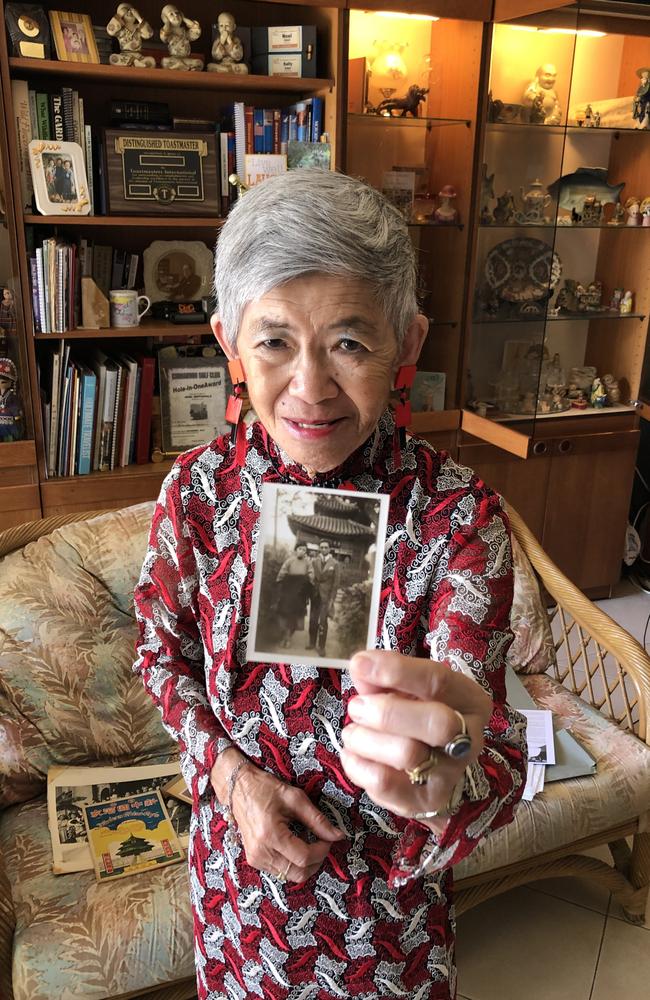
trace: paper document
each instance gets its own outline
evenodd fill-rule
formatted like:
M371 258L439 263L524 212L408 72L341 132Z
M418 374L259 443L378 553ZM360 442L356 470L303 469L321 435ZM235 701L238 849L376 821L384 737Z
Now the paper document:
M522 795L522 799L531 802L535 795L542 791L544 787L545 771L546 769L544 764L533 763L529 762L527 768L527 773L526 784Z
M527 733L528 759L529 763L546 764L555 764L555 758L552 715L550 710L542 710L520 709L521 713L527 718Z

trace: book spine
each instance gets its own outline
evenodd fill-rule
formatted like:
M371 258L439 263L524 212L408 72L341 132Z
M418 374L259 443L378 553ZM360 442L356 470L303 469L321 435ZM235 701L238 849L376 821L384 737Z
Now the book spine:
M30 121L30 126L31 138L41 138L39 134L37 105L36 102L36 92L30 88L28 91L28 98Z
M221 132L220 137L220 165L221 187L221 216L226 217L230 203L229 192L229 183L228 179L229 175L228 162L228 142L231 133L225 132Z
M94 251L93 278L104 295L108 296L110 289L112 274L112 252L111 247L102 245L95 245Z
M290 112L287 110L281 110L280 129L280 144L279 153L286 155L288 151L289 131L289 122Z
M288 135L288 141L296 141L298 137L297 126L297 113L294 107L289 110Z
M29 258L31 285L31 290L33 318L34 333L44 332L42 330L38 292L38 271L36 255L32 254Z
M263 153L268 154L273 153L273 109L263 109Z
M145 464L150 462L150 442L155 369L155 358L147 356L142 356L138 359L141 372L140 393L138 402L135 458L137 464Z
M98 142L97 149L97 178L98 196L99 214L103 215L107 215L107 183L106 170L104 160L104 152L103 143Z
M113 413L113 424L111 436L110 451L110 459L109 466L111 472L115 468L118 455L118 447L123 429L124 417L125 368L119 363L117 370L117 375L115 399L115 403Z
M114 249L112 256L112 265L110 289L121 289L123 286L123 280L126 255L126 251L119 249Z
M254 108L253 113L254 130L253 139L253 153L264 153L265 138L264 127L264 110L260 108Z
M72 118L73 140L76 143L83 149L82 110L78 91L72 90Z
M49 445L47 462L48 474L50 478L56 475L56 465L58 430L59 410L60 374L61 355L57 349L52 356L52 376L50 396L50 426Z
M113 434L113 423L116 398L117 370L106 368L106 384L101 432L99 463L99 471L106 471L110 470L111 452L111 445Z
M136 285L137 272L139 260L139 254L130 254L128 260L128 270L126 284L127 289L135 289Z
M95 212L94 202L95 202L94 186L93 167L92 138L92 129L90 125L85 125L84 131L85 151L86 169L90 207L90 214L94 216Z
M51 114L53 139L58 142L64 141L63 113L62 104L62 94L51 94Z
M71 365L72 376L71 397L71 409L70 432L69 450L67 462L67 473L70 477L75 474L77 447L77 438L79 422L79 405L80 401L79 396L80 385L79 370L76 364Z
M251 106L244 106L245 138L245 153L250 154L254 153L255 132L254 131L254 119L255 109Z
M300 102L295 105L296 123L296 137L297 141L304 142L308 140L307 123L307 106L305 102Z
M281 154L281 113L280 109L273 109L272 136L272 147L271 152L274 154Z
M21 194L24 210L30 212L32 208L33 185L31 171L29 153L29 144L32 138L29 104L29 90L27 82L22 80L12 80L12 96L17 145L19 157Z
M316 143L320 141L320 137L323 131L324 100L320 97L312 97L311 141Z
M237 159L236 138L234 133L228 133L227 161L228 169L228 176L237 170ZM227 188L229 204L234 204L238 196L237 189L229 183Z
M41 332L48 333L52 331L50 331L45 303L44 276L43 255L42 245L36 249L37 281L37 286L40 318L41 324Z
M64 141L75 142L74 125L74 100L72 87L62 87L62 103L63 131Z
M80 408L80 419L78 431L77 462L77 474L82 475L90 474L93 436L93 430L96 392L96 377L93 373L84 371L82 375L82 386Z
M52 135L50 118L49 95L42 93L36 93L36 103L38 126L38 138L45 140L52 140Z
M138 365L135 376L135 385L130 435L127 464L132 464L135 462L136 442L137 418L139 410L139 404L141 387L142 373L142 368Z
M57 459L57 469L56 474L60 476L65 475L67 451L69 434L70 404L71 374L70 370L66 365L62 392L61 395L61 414L59 430L58 452Z

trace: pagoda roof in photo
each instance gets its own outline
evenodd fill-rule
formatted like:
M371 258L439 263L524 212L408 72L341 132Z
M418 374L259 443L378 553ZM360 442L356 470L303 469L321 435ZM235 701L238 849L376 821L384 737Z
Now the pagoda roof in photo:
M315 514L311 515L289 515L288 521L292 531L296 534L299 527L320 535L329 535L333 537L340 537L374 538L375 534L374 528L346 518L329 516L322 514Z

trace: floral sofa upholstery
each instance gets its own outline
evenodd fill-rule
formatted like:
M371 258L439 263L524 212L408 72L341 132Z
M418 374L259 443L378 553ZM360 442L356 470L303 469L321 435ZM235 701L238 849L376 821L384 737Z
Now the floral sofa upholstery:
M63 525L14 550L0 542L0 608L0 996L5 1000L84 1000L155 995L160 1000L182 1000L194 996L192 930L185 865L176 865L100 886L91 872L53 876L45 797L47 770L55 764L108 763L118 765L168 761L174 749L131 667L135 630L132 594L145 549L152 505L148 503ZM567 854L572 845L615 831L636 833L645 851L642 826L650 805L650 751L639 737L596 712L558 683L554 644L535 580L524 555L518 552L517 603L512 615L517 637L512 652L535 699L551 708L599 762L596 776L548 786L542 796L520 807L514 823L485 842L460 868L459 909L537 874L531 866L550 852ZM612 879L631 913L641 914L645 866L626 857L622 846L617 852L619 868L593 873L595 877ZM648 700L649 689L634 701L633 713Z

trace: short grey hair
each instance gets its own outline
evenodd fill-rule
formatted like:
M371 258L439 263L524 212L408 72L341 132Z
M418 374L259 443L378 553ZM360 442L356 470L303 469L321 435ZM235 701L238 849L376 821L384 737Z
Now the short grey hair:
M215 291L217 308L227 342L234 350L245 307L289 280L315 273L360 280L366 283L394 331L399 345L417 313L417 269L415 252L404 217L380 192L358 179L339 173L315 169L295 169L263 182L241 196L231 211L219 235L215 256Z

